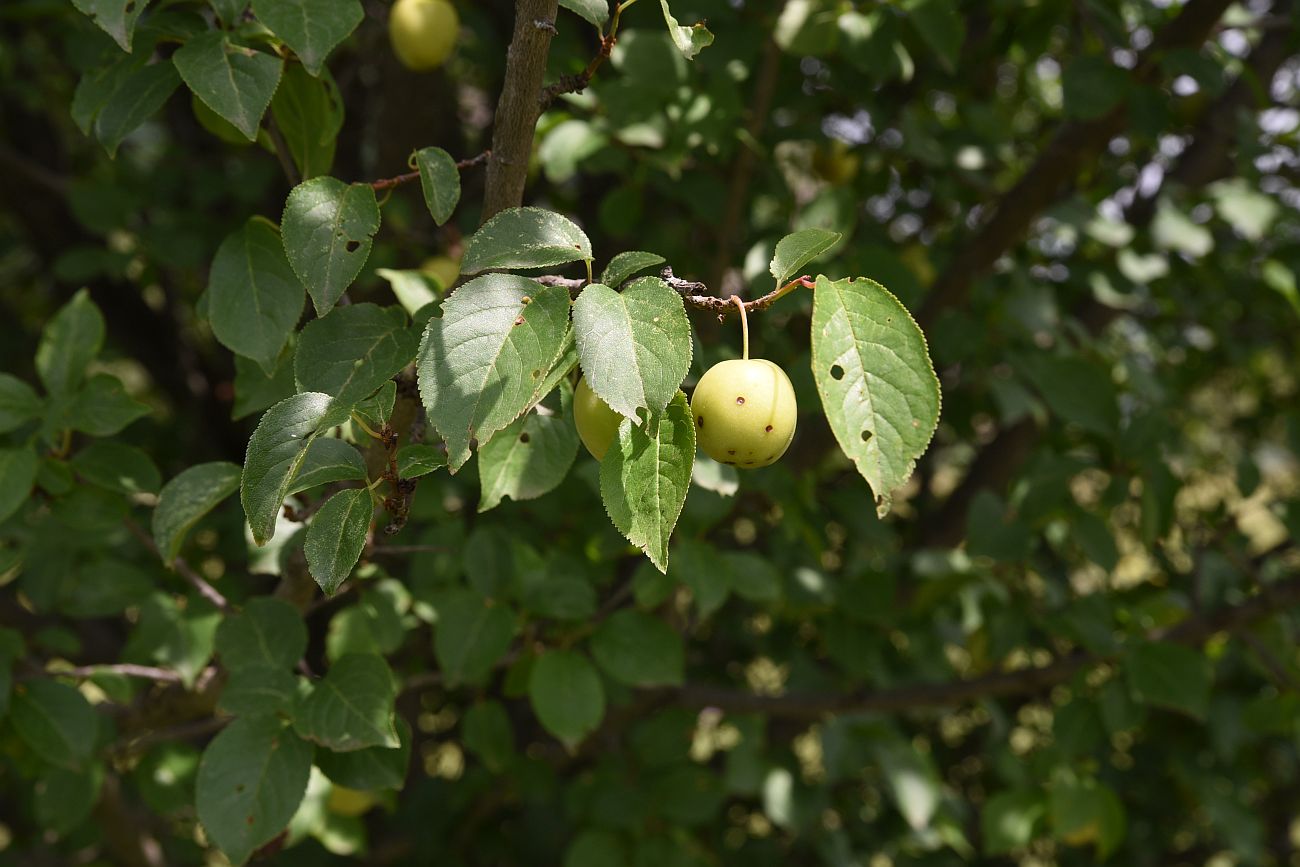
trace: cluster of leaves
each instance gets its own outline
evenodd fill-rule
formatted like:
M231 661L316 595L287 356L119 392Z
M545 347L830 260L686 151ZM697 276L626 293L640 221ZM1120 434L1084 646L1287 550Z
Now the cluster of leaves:
M0 210L0 282L11 339L1 343L0 462L0 839L19 860L206 863L218 848L229 861L619 865L1114 862L1286 861L1295 773L1300 421L1296 408L1295 120L1249 108L1292 97L1296 29L1286 6L1094 0L1076 4L685 0L563 1L547 78L580 75L617 29L610 61L581 93L560 93L540 118L530 206L480 220L473 154L487 146L482 97L498 87L514 3L461 3L465 38L446 74L402 78L358 0L119 1L28 2L0 7L21 30L0 55L4 163L16 193ZM661 266L751 298L814 268L880 280L821 278L750 317L756 347L788 369L800 399L799 438L777 466L744 474L696 456L684 401L694 379L737 346ZM581 459L569 407L577 369L625 422L603 463ZM410 187L338 179L387 176L410 153ZM436 252L469 280L420 265ZM943 424L929 351L945 383Z

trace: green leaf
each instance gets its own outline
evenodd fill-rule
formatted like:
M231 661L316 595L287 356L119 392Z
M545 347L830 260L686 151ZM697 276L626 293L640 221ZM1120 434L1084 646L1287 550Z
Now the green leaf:
M202 754L195 787L195 801L198 817L208 835L234 864L241 864L257 849L277 836L289 822L301 802L311 770L313 751L311 745L298 738L274 716L255 716L236 719L211 741Z
M221 22L229 29L236 25L248 5L248 0L208 0Z
M89 17L95 24L112 38L126 52L131 53L135 23L146 7L148 0L73 0L73 5L81 12Z
M503 706L498 701L488 700L479 702L467 709L461 723L461 735L467 749L477 755L490 770L498 773L505 768L515 751L513 733L509 718Z
M269 376L257 362L239 355L234 356L235 375L234 380L234 400L231 413L232 419L237 420L262 411L294 394L293 359L294 341L292 336L275 361L274 370Z
M1041 394L1054 414L1085 429L1106 437L1113 436L1119 425L1119 412L1116 400L1116 391L1109 374L1105 369L1082 358L1037 354L1023 360L1020 365L1026 375Z
M342 130L345 114L344 103L333 78L327 69L322 69L319 77L314 77L298 64L288 64L271 103L271 112L293 160L304 180L329 174L334 159L338 134Z
M572 11L599 29L609 17L609 11L608 0L560 0L559 5Z
M931 758L926 754L921 754L912 743L897 737L888 737L875 742L873 751L887 782L890 795L910 827L918 831L927 827L940 803L940 783Z
M104 765L96 761L85 768L72 769L47 766L42 769L34 787L32 805L37 823L47 831L62 835L77 828L89 815L98 799L104 776Z
M315 761L320 770L335 784L358 790L399 789L403 787L410 762L412 739L411 727L404 719L397 717L397 726L400 743L398 748L373 747L342 753L318 749Z
M634 609L624 609L613 614L598 627L591 640L591 651L597 663L614 679L629 686L646 687L681 685L684 675L684 650L681 636L661 619Z
M441 226L447 222L459 201L461 192L460 173L455 161L446 151L436 147L426 147L415 153L423 193L426 204L437 225Z
M110 436L119 432L134 421L150 412L149 407L128 395L121 380L111 374L96 374L88 379L68 402L56 406L47 420L61 429L67 427L96 436Z
M322 392L334 396L338 407L351 407L373 392L410 363L418 347L417 339L408 327L405 313L398 307L383 308L368 302L335 308L326 315L309 323L302 329L295 357L295 376L300 390Z
M1118 105L1124 98L1129 85L1129 76L1124 70L1112 64L1109 59L1101 55L1087 55L1076 58L1067 65L1062 74L1062 87L1065 113L1071 117L1083 120L1096 119L1106 114Z
M271 715L287 717L291 716L297 700L299 679L293 674L285 670L261 668L248 668L231 673L221 692L218 702L220 709L226 713L239 716Z
M352 413L354 422L359 419L372 429L377 430L387 424L391 418L396 402L397 382L389 378L376 390L367 397L353 406ZM410 355L414 355L414 348L419 342L413 335L410 339L412 349ZM364 429L358 429L358 436L365 435Z
M1214 239L1210 230L1192 220L1167 198L1162 197L1158 204L1156 214L1151 226L1152 239L1158 247L1176 251L1192 258L1201 258L1213 251Z
M91 561L78 564L72 580L62 586L59 610L70 617L107 617L121 614L126 607L142 604L156 588L156 576L125 562L105 557L97 557Z
M1124 667L1127 680L1134 698L1141 703L1178 710L1198 719L1203 719L1208 709L1212 679L1209 662L1203 654L1191 648L1167 642L1143 642L1136 645L1127 655Z
M1091 779L1081 780L1068 778L1055 781L1049 794L1048 814L1054 834L1059 839L1075 842L1093 841L1099 858L1104 859L1115 850L1124 837L1126 824L1123 805L1110 788Z
M328 54L354 30L365 16L360 0L253 0L252 7L257 19L285 42L298 56L309 73L319 75Z
M185 686L191 687L211 658L214 650L216 631L221 621L221 614L206 602L192 601L159 591L141 603L138 624L123 651L123 656L127 661L157 664L174 670L180 675Z
M34 484L39 466L39 461L34 449L30 447L0 449L0 522L5 520L18 510L21 505L26 502Z
M484 681L508 648L515 632L515 618L511 611L503 605L492 603L470 590L461 588L447 592L436 605L437 617L434 632L434 652L439 665L450 685L462 683L476 684Z
M492 217L467 241L461 265L462 274L472 274L491 269L539 268L592 259L591 243L583 231L569 219L553 212L534 207L507 209Z
M618 438L601 462L600 483L602 500L615 527L635 545L643 550L661 573L667 569L669 539L679 516L689 488L695 451L695 433L686 396L679 391L663 412L651 416L645 425L637 426L625 419L620 425Z
M214 258L209 272L208 295L208 316L215 338L233 352L255 360L269 376L275 371L277 360L302 315L305 291L288 263L277 227L261 217L253 217L223 241Z
M714 36L703 23L698 23L688 26L682 26L672 14L667 0L660 0L665 21L670 35L674 44L685 58L689 60L693 59L699 52L713 43Z
M373 189L367 184L346 184L332 177L318 177L298 185L289 195L281 222L282 239L289 262L311 296L318 316L325 316L360 273L368 257L381 219Z
M641 251L628 251L614 256L603 271L600 279L600 283L616 289L626 280L637 273L645 269L662 263L666 261L663 257L657 254Z
M87 365L98 355L104 339L105 325L103 317L85 289L77 292L44 327L35 357L37 373L47 392L55 396L71 393L82 382Z
M770 269L779 288L798 275L807 264L830 248L842 238L841 233L819 228L809 228L787 235L780 240L776 246Z
M331 413L332 399L326 394L310 392L291 397L274 406L264 414L248 443L240 488L241 500L255 543L262 546L273 537L277 517L290 488L304 461L307 449L321 430L338 416Z
M388 281L395 297L407 314L413 316L424 307L437 301L443 287L426 273L418 270L399 270L383 268L377 268L375 274Z
M851 458L875 494L878 516L889 511L892 491L908 479L919 456L925 452L937 426L940 406L939 383L929 357L924 336L905 307L886 289L870 279L832 281L819 275L816 282L812 324L812 367L822 405L841 449Z
M454 473L469 459L471 440L485 443L535 402L544 377L561 351L567 330L569 304L567 289L542 286L526 278L505 274L489 274L467 283L442 304L442 317L430 319L418 355L419 386L429 419L447 443L449 469Z
M294 720L294 727L302 737L333 750L343 752L373 747L397 748L401 745L396 731L394 703L397 695L397 684L385 660L377 654L350 653L336 660L324 678L316 682L311 693L299 703Z
M43 410L43 402L32 387L16 377L6 373L0 373L0 433L7 433L38 417Z
M1030 790L1009 790L997 794L986 801L981 812L980 819L985 854L991 855L1004 854L1014 849L1028 845L1035 837L1035 829L1047 809L1042 793Z
M204 516L240 487L241 469L237 464L225 462L212 462L189 467L162 487L152 520L152 534L161 557L169 567L178 555L188 531Z
M273 597L259 596L248 601L241 612L226 617L218 628L215 639L216 650L225 668L231 671L261 668L265 669L288 670L295 666L307 649L308 635L302 614L290 603Z
M355 488L338 492L325 503L313 518L307 529L304 550L310 573L327 596L333 595L355 566L365 545L374 508L368 488Z
M100 106L92 114L95 134L111 157L115 156L122 140L161 109L182 81L173 63L161 61L151 64L127 67L104 82L110 90Z
M344 440L328 437L317 437L308 447L301 466L286 492L287 496L332 482L366 480L366 468L363 456L357 448Z
M283 62L276 56L232 43L223 31L213 30L189 40L173 54L172 58L182 78L198 98L218 115L232 124L250 141L256 140L261 120L279 84Z
M545 729L567 744L575 744L597 728L604 716L605 698L600 678L592 664L583 656L573 651L551 650L540 656L533 665L528 684L529 697L536 716Z
M399 477L405 479L416 478L435 471L446 466L447 462L446 452L440 447L420 444L412 444L400 447L397 454L398 472Z
M677 392L690 367L692 355L691 329L681 296L658 277L641 278L620 293L598 283L587 286L573 305L574 331L584 376L592 390L616 412L636 421L638 408L659 414Z
M957 70L965 34L964 22L955 0L913 0L906 7L910 21L922 39L938 57L944 69L950 73Z
M88 482L123 494L157 493L161 484L161 474L149 455L141 449L111 440L96 441L76 454L70 462L74 470Z
M567 381L561 381L557 399L549 406L541 403L501 431L479 450L479 467L481 495L478 511L483 512L495 507L505 496L517 501L534 499L548 493L564 480L577 454L579 442L571 411L572 388Z
M78 689L47 679L35 679L15 688L10 711L10 720L14 730L34 753L54 765L71 768L80 767L94 751L98 727L94 711Z

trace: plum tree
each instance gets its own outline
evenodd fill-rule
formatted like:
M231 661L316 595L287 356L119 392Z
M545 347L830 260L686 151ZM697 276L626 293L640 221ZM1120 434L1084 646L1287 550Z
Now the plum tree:
M458 15L450 0L397 0L391 10L389 18L389 35L394 52L401 63L412 71L426 71L438 68L448 59L455 45L459 22Z

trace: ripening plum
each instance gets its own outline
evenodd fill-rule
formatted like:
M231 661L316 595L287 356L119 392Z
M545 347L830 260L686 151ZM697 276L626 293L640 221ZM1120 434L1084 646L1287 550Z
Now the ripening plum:
M401 64L414 71L428 71L441 66L451 54L456 42L459 26L458 15L450 0L396 0L389 14L389 37L394 52Z
M755 468L771 465L784 454L791 442L796 428L797 408L794 390L788 377L778 365L766 359L737 359L720 362L709 369L699 381L691 398L691 407L699 448L716 461L741 468Z
M581 440L586 448L598 461L602 460L609 447L617 437L619 425L623 417L610 408L587 384L584 378L580 378L574 393L573 406L575 424Z

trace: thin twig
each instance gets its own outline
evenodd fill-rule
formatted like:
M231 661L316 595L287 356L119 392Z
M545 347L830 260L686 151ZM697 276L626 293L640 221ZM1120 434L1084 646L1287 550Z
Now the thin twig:
M556 97L565 93L580 93L584 91L603 63L610 57L617 42L619 26L622 12L637 0L625 0L617 4L611 19L609 32L601 37L599 50L580 74L561 76L559 80L543 89L540 98L540 103L543 110L549 107Z
M102 674L113 674L170 683L179 683L183 681L180 674L169 669L128 663L117 663L113 664L87 665L65 669L47 670L43 673L53 676L72 677L92 677Z
M291 155L287 144L272 115L268 114L266 118L266 129L275 149L275 153L287 180L291 186L296 186L302 181Z
M232 607L228 600L208 582L200 576L182 558L177 557L169 565L200 594L222 612L230 612ZM161 555L153 539L131 518L127 517L124 522L129 531L144 545L155 554Z
M418 170L385 179L378 180L368 183L374 190L381 191L418 180L421 175ZM486 163L492 154L490 148L472 157L461 160L456 163L457 170L463 170Z
M686 280L675 276L671 267L665 267L658 276L671 288L678 292L687 306L716 314L720 321L739 309L731 300L710 294L709 288L702 282ZM746 313L765 310L786 294L798 287L812 288L813 277L805 274L763 296L742 303ZM554 275L545 275L531 278L544 285L564 287L574 293L581 291L588 284L586 280L579 278L570 278Z

